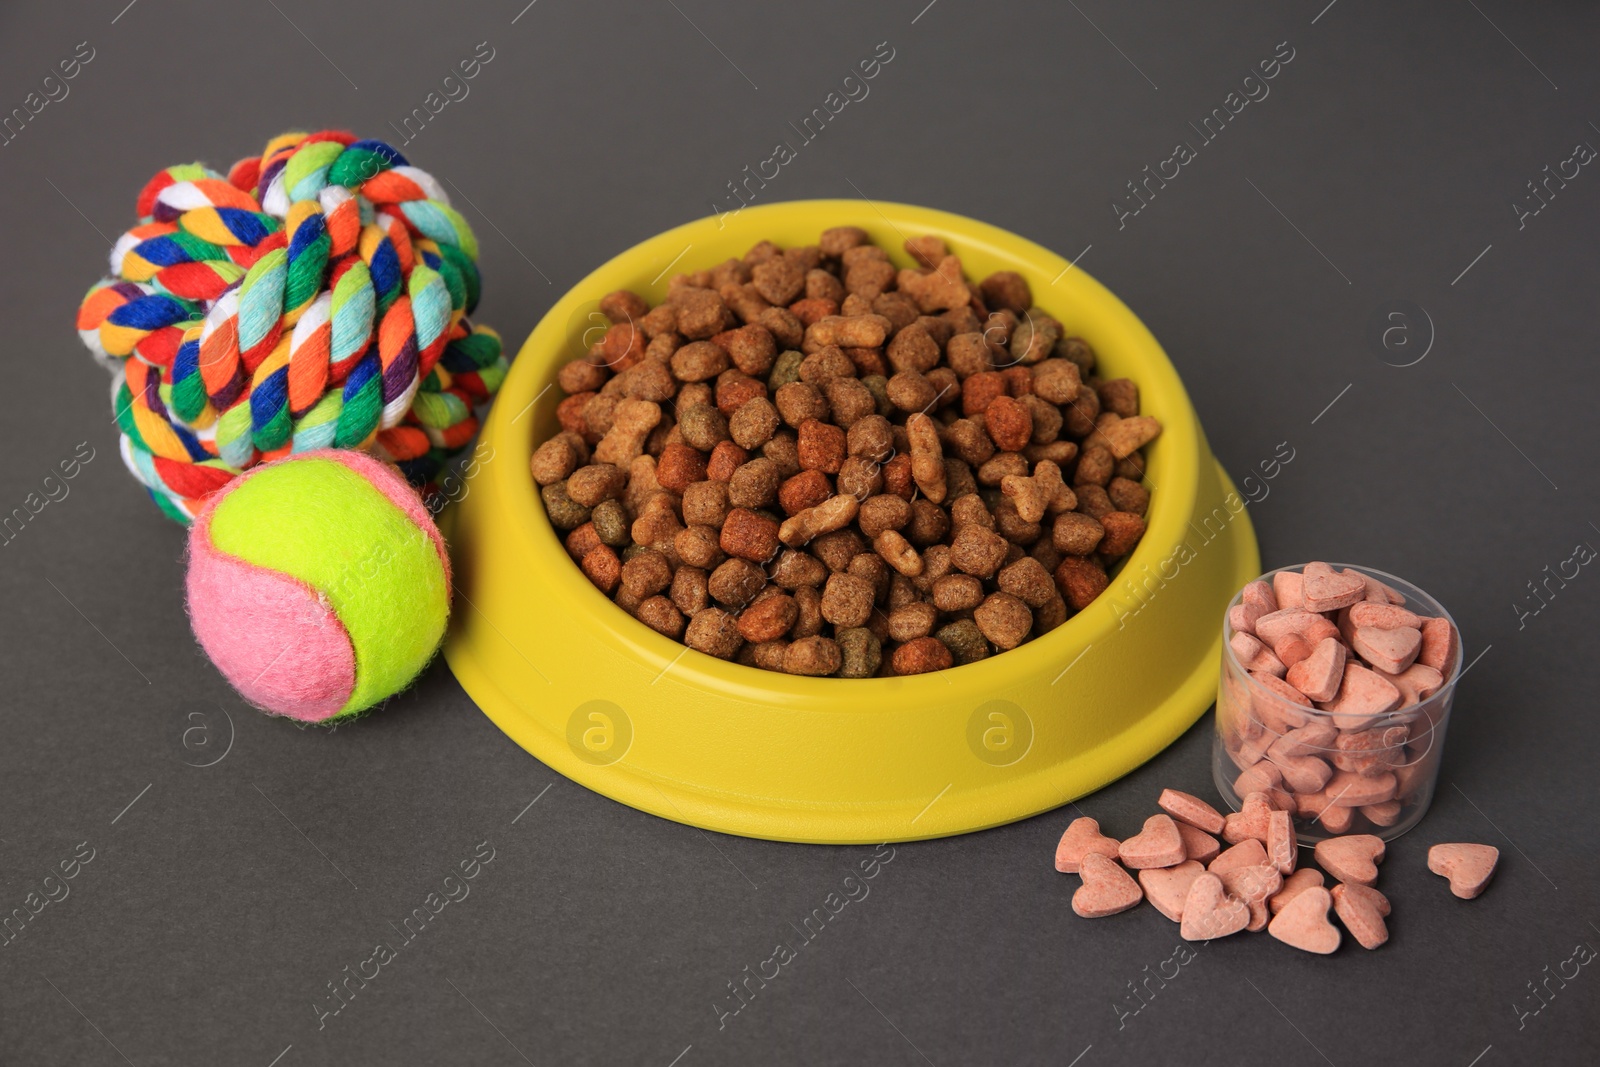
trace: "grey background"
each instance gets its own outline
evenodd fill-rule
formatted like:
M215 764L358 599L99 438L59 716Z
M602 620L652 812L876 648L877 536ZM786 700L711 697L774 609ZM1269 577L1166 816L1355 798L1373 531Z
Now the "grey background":
M0 1060L8 1064L738 1063L1595 1063L1600 976L1584 968L1534 1015L1528 989L1600 936L1596 869L1593 652L1600 581L1585 570L1534 616L1527 586L1585 542L1597 545L1594 320L1600 175L1589 166L1520 230L1511 202L1580 140L1600 145L1595 7L1575 3L1310 1L1209 4L730 3L711 0L439 4L97 2L9 5L0 17L0 109L11 109L81 40L96 57L0 156L6 403L0 512L19 504L85 440L96 457L0 554L4 740L0 747L0 911L10 912L83 840L95 858L0 956ZM898 846L869 889L722 1030L711 1005L872 851L725 838L640 814L571 784L523 753L474 708L441 663L381 713L336 731L297 728L244 708L193 645L181 603L182 531L160 516L118 461L104 375L72 336L72 314L157 168L200 158L221 169L287 128L337 126L380 138L483 41L495 58L403 151L458 186L483 245L484 320L515 345L565 289L605 257L700 214L883 40L894 61L768 189L763 199L856 195L938 206L997 223L1080 260L1143 316L1183 373L1216 451L1237 479L1288 441L1296 453L1252 510L1267 567L1333 556L1410 577L1451 607L1477 660L1461 688L1439 796L1423 826L1393 846L1380 884L1397 906L1387 947L1314 959L1261 936L1208 945L1120 1031L1115 1003L1180 944L1175 927L1149 908L1101 922L1076 919L1049 856L1073 809L959 839ZM1270 89L1120 231L1109 203L1285 40L1296 52ZM496 851L470 890L320 1031L311 1003L484 840ZM1126 837L1167 784L1209 796L1209 716L1153 763L1077 805ZM1424 867L1427 844L1485 840L1504 853L1498 880L1477 903L1456 902ZM1426 309L1434 344L1417 365L1366 340L1375 315L1402 298Z

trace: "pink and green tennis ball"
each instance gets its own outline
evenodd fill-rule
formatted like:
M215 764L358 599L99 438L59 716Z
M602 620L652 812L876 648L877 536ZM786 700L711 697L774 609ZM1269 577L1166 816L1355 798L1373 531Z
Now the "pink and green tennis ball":
M450 568L445 544L421 500L396 470L365 453L319 449L252 468L209 499L190 530L187 582L188 607L194 633L211 660L246 700L267 711L306 722L329 722L353 715L404 689L430 661L444 634L450 602Z

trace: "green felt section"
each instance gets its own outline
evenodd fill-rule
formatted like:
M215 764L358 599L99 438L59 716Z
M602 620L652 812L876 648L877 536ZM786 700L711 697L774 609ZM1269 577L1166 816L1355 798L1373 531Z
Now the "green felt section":
M363 710L405 687L430 660L444 633L448 613L445 574L432 540L382 493L354 471L330 459L303 459L262 469L228 493L211 515L210 529L212 544L227 554L304 581L324 594L349 633L356 658L356 687L339 716Z

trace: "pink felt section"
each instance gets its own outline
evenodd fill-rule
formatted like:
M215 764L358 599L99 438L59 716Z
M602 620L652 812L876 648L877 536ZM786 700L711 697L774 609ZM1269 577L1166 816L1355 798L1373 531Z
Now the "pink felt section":
M247 701L268 711L306 722L324 721L340 711L355 687L355 654L344 626L311 587L297 580L218 551L209 541L209 521L216 506L238 481L208 499L190 531L187 597L193 632L210 659Z
M322 449L297 454L291 459L322 458L339 462L364 477L431 538L444 570L447 601L451 590L451 566L446 545L430 514L416 491L397 469L367 453L348 450Z

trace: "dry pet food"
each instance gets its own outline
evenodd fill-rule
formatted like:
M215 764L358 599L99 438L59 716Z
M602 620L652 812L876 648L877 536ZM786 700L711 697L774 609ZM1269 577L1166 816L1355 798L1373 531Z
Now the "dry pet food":
M1150 501L1142 449L1162 432L1159 421L1142 413L1136 382L1096 377L1094 350L1037 307L1024 277L1002 270L974 284L937 236L906 240L913 267L900 268L856 226L824 231L815 245L782 249L764 240L741 258L671 279L667 298L654 308L632 291L610 293L598 305L611 324L585 354L560 368L559 433L539 445L530 465L547 513L581 571L614 602L653 629L709 655L792 674L849 678L923 673L978 661L1043 635L1092 602L1109 584L1108 572L1140 542ZM1183 848L1175 830L1161 839L1169 851Z

